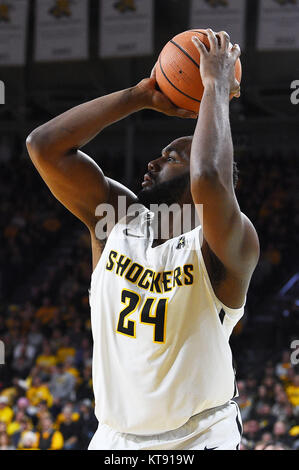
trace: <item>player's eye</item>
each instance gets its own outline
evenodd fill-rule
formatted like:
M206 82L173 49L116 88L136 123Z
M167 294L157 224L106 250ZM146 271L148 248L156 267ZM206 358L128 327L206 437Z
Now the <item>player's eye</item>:
M169 156L167 157L167 161L175 161L177 160L173 157Z

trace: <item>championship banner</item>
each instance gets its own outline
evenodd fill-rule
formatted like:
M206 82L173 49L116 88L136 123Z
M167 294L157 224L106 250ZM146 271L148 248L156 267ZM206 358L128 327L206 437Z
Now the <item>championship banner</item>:
M245 22L246 0L192 0L190 10L190 29L204 29L211 28L214 32L225 31L230 35L231 41L233 44L237 43L240 45L241 49L245 47Z
M257 46L258 50L282 50L299 49L299 0L260 0L259 7L259 16L258 33Z
M153 0L101 0L99 36L99 54L101 58L112 57L128 57L153 54Z
M34 57L36 61L54 61L77 60L86 59L88 56L88 16L89 0L36 0L35 27L35 50Z
M29 3L28 0L0 0L0 65L24 65L26 60L26 39L27 23L28 7Z

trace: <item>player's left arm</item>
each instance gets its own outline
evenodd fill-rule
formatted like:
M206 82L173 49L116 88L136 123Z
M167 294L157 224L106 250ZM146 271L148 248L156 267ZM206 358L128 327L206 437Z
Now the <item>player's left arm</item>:
M200 53L200 71L204 87L204 92L192 144L190 162L191 192L195 204L202 204L202 212L198 211L203 229L203 235L210 248L221 262L229 273L247 284L257 264L259 256L259 241L255 228L251 222L241 211L235 194L233 180L233 147L229 116L229 108L230 94L234 93L239 96L239 84L236 80L234 70L235 63L240 54L239 45L229 48L230 39L226 32L218 33L220 44L212 30L207 30L210 43L210 51L198 40L194 42Z

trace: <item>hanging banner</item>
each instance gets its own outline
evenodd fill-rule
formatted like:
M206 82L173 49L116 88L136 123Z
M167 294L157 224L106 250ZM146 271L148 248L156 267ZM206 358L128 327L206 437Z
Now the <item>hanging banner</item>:
M28 4L28 0L0 0L0 65L24 65L26 60L26 36L27 26Z
M89 4L88 0L39 0L35 2L36 6L35 20L35 52L34 56L36 61L51 61L80 60L88 58L88 8Z
M101 0L99 36L99 54L101 58L110 57L128 57L153 54L153 0Z
M246 0L191 0L190 17L190 29L204 29L211 28L214 32L225 31L230 35L232 44L238 43L242 50L245 46L245 22Z
M259 16L258 31L257 48L260 50L282 50L299 49L299 0L260 0L259 7Z

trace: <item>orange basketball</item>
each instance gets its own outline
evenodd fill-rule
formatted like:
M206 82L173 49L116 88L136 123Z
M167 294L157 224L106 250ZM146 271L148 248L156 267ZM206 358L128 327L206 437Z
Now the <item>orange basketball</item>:
M207 33L203 29L194 30L196 29L183 32L175 36L165 45L160 54L157 62L156 71L156 79L161 91L177 106L190 111L198 112L204 88L202 82L199 70L200 63L200 54L196 47L192 41L192 36L197 36L205 45L209 51L209 41ZM241 82L242 71L240 59L238 57L235 67L235 75L237 80Z

